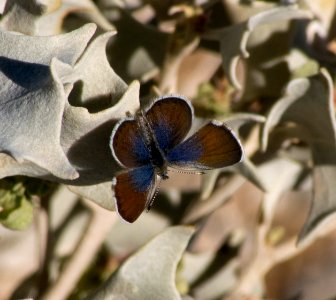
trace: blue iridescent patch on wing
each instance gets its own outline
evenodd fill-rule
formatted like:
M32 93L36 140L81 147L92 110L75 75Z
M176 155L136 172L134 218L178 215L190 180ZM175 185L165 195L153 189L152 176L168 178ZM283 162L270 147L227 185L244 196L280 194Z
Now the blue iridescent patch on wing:
M132 151L136 156L139 163L148 164L146 163L150 162L151 156L148 148L145 144L143 140L141 135L137 135L139 136L134 136L132 140L133 148L134 149L129 149L129 151Z
M156 101L146 112L146 117L152 129L159 148L166 154L183 140L188 133L191 127L193 115L193 110L191 104L187 100L177 96L167 96Z
M203 152L203 148L200 142L195 139L191 138L178 145L169 152L166 157L169 163L183 166L184 165L188 165L193 162L195 162L202 156Z
M141 167L133 169L134 170L129 171L133 188L138 192L143 192L147 191L151 187L154 177L154 169L151 165L147 165L142 167Z
M164 120L161 120L159 123L155 124L152 125L153 129L154 130L156 139L161 150L162 149L165 153L165 150L169 148L171 144L172 138L172 128L168 126L170 125Z
M151 157L150 151L144 141L141 131L140 131L136 120L132 119L127 119L117 123L112 133L110 144L112 151L113 156L116 160L121 166L131 168L140 167L146 165L150 163Z

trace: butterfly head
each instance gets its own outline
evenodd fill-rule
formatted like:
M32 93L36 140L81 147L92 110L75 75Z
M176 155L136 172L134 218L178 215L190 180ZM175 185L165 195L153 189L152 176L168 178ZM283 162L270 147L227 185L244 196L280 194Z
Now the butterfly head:
M165 180L169 178L167 169L167 165L165 163L163 166L159 167L155 167L155 172L161 179Z

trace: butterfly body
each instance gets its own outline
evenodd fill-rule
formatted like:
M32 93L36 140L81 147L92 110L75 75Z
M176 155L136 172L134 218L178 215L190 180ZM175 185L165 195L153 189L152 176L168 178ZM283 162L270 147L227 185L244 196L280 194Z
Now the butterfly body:
M168 167L177 168L195 172L228 166L238 162L242 159L243 152L239 141L231 130L225 125L215 121L211 121L187 139L185 139L191 128L193 116L193 108L189 101L179 96L170 96L157 99L147 110L141 110L133 117L129 116L117 123L112 133L110 146L114 157L119 164L126 169L117 175L113 180L113 188L117 211L123 219L129 222L134 222L145 208L150 209L159 179L168 179Z
M150 155L150 162L152 166L155 171L155 173L163 179L168 179L168 167L166 159L162 149L161 150L157 140L154 132L152 128L152 125L146 117L144 111L140 109L140 113L137 114L135 120L138 125L139 131L142 137L142 139L147 148Z

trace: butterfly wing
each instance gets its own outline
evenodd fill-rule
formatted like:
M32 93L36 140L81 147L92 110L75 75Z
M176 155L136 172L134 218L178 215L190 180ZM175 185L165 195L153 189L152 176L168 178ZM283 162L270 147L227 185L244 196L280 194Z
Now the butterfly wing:
M131 118L127 118L119 122L118 122L114 128L111 136L110 145L114 158L118 161L120 165L126 167L130 168L134 168L146 165L150 162L150 154L148 148L145 144L143 140L136 121Z
M225 125L219 122L213 121L207 124L185 141L174 148L167 154L166 158L171 166L192 170L205 170L209 169L220 168L234 164L242 160L243 151L239 141L232 131Z
M149 204L155 192L155 175L153 167L149 165L144 166L119 173L113 180L114 196L116 203L116 209L120 216L126 221L131 223L135 221Z
M179 96L166 96L168 97L163 97L156 101L154 103L146 112L146 117L149 122L161 150L165 153L181 142L186 136L191 128L193 116L193 109L189 101Z

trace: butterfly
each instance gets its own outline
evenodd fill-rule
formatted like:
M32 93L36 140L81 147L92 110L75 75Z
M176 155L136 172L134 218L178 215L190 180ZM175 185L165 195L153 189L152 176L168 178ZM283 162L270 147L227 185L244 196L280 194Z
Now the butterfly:
M151 106L145 110L141 110L134 116L128 114L126 118L121 120L115 125L111 136L110 145L114 158L125 170L116 175L112 182L117 211L124 220L131 223L135 221L145 209L150 210L160 179L168 179L168 167L177 168L188 171L200 172L232 165L241 161L243 156L243 150L239 141L231 129L221 122L215 121L210 121L195 133L186 139L192 125L194 114L193 108L189 100L179 96L165 96L155 100Z

